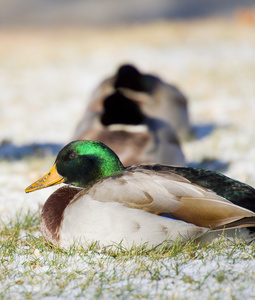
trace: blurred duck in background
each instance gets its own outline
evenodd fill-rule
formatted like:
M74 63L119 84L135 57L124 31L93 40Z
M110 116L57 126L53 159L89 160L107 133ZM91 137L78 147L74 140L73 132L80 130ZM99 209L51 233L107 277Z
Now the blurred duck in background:
M171 125L180 140L187 139L192 135L188 112L188 105L186 97L181 92L181 91L174 86L164 82L159 78L153 75L140 73L138 69L132 65L127 64L120 66L115 75L105 79L95 90L88 107L89 110L101 111L104 99L117 90L121 90L124 95L137 103L140 107L143 113L153 118L160 119Z
M173 128L167 123L162 120L156 118L150 117L143 113L137 102L123 95L121 91L117 91L110 95L93 103L88 108L85 114L79 124L73 137L73 140L80 139L96 140L104 143L116 152L124 166L147 162L155 162L163 164L185 165L185 160L178 139ZM97 105L96 110L93 104Z

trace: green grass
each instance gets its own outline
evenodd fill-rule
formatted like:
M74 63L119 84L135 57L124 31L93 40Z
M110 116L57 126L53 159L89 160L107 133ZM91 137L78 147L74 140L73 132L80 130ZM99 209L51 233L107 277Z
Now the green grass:
M255 253L255 245L233 242L223 238L210 245L200 245L190 241L185 244L176 242L171 248L158 250L148 250L144 247L134 248L128 251L120 247L116 247L109 249L98 249L97 244L92 244L86 249L73 247L68 251L64 251L54 246L45 244L39 230L39 212L18 217L1 227L0 236L0 299L29 299L53 297L58 298L115 299L193 299L199 297L205 299L248 299L255 295L254 281L255 269L254 257Z

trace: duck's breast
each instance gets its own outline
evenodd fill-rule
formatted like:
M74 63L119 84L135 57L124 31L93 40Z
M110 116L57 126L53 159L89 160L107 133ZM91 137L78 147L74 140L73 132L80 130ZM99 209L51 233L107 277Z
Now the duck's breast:
M94 200L88 195L84 195L79 198L77 194L76 201L71 202L66 208L64 213L60 237L60 247L67 248L75 242L80 242L84 247L93 242L98 241L100 246L105 246L122 243L123 246L129 248L133 245L140 245L148 242L149 247L155 246L161 243L167 239L173 241L177 239L183 240L199 236L208 230L179 220L174 220L150 213L143 210L130 208L121 203L113 202L102 202Z

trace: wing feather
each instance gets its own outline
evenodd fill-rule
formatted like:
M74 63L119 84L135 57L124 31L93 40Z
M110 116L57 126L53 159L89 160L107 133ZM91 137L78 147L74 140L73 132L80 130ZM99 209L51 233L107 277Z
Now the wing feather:
M247 209L240 207L211 191L195 184L193 184L188 180L179 175L168 173L162 174L158 172L151 172L133 169L135 170L125 172L121 175L106 178L98 182L88 189L85 189L84 194L87 193L95 200L103 202L119 202L129 207L144 210L156 214L165 214L169 213L174 217L199 226L212 228L221 227L231 223L242 225L240 219L255 217L254 213ZM255 226L255 218L254 222L249 226Z
M213 198L204 198L182 197L180 201L183 205L181 208L174 212L174 215L179 218L188 222L204 227L216 227L223 226L226 224L234 222L242 218L255 216L254 213L246 209L233 204L230 202L222 201L221 197L217 200Z

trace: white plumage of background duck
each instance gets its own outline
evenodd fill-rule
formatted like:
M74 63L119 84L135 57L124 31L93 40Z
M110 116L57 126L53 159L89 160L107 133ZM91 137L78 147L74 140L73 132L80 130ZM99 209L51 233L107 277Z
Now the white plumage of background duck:
M70 184L55 191L47 200L42 210L41 219L41 230L45 240L65 249L69 248L75 241L85 246L97 240L100 247L121 243L124 247L128 248L146 243L149 248L154 247L164 242L183 241L200 237L208 233L216 230L255 226L254 200L255 196L255 190L246 184L236 181L216 172L201 169L154 164L144 165L137 165L124 168L117 156L112 150L105 145L97 141L79 140L68 144L58 154L53 168L44 177L28 187L25 192L29 192L39 189L61 183Z

